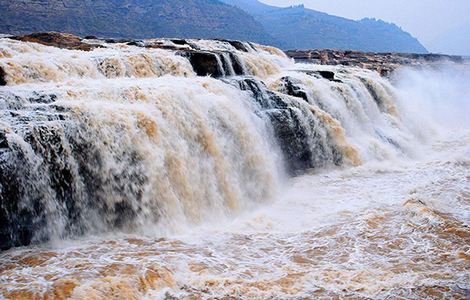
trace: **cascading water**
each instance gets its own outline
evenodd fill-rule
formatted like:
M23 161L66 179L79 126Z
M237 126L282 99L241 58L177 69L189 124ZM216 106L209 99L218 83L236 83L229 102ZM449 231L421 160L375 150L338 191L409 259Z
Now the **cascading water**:
M129 298L140 298L152 289L156 298L170 297L169 290L177 297L209 295L235 295L249 299L285 295L280 298L342 295L336 288L322 282L335 275L320 265L315 266L323 272L316 277L304 269L314 262L306 257L310 250L302 247L309 245L318 250L318 260L332 260L324 249L331 249L332 231L342 238L338 247L355 247L346 232L346 223L339 223L318 232L308 231L317 217L304 220L295 209L301 207L313 211L314 200L303 200L306 195L318 194L318 205L329 206L346 220L348 212L340 214L332 203L347 198L337 191L340 200L330 199L326 191L334 192L335 181L343 181L353 190L358 183L349 179L348 166L366 169L363 165L397 162L416 157L418 145L426 141L429 129L411 116L409 106L403 102L405 88L398 90L390 81L373 72L356 68L295 64L276 48L234 41L174 40L151 40L129 43L107 43L95 40L97 47L90 51L67 50L2 38L0 44L0 132L0 248L5 249L53 240L93 239L91 235L104 236L126 234L140 237L113 241L72 252L89 253L89 267L79 268L71 262L68 250L50 255L40 252L35 255L55 266L49 278L25 288L21 281L26 272L13 256L0 257L7 269L0 268L0 282L13 279L16 283L0 288L5 297L48 295L58 292L77 298L105 298L114 292ZM214 240L191 243L183 235L196 225L202 227L239 217L243 229L229 225L228 235L211 231ZM383 227L393 229L393 222L402 222L403 216L380 211L378 218L364 214L350 223L360 244L362 219L374 224L388 217ZM302 235L284 239L280 226L293 227L294 219L307 225L294 230L311 236L306 241ZM329 169L333 177L315 177L315 183L302 176L292 183L285 175L299 175ZM260 209L260 203L273 202L282 207L250 219L246 212ZM172 278L171 272L186 274L173 259L182 261L191 270L188 281ZM306 193L298 197L293 193L283 201L276 200L293 186ZM263 259L262 251L272 254L273 260L266 258L266 266L258 266L252 259ZM302 266L297 272L290 262L276 259L293 254L292 261ZM293 283L297 281L315 283L312 292ZM180 240L144 240L161 237L180 236ZM66 273L74 278L64 282L56 279ZM346 282L358 274L337 275ZM379 296L363 287L362 296ZM236 270L236 258L240 256L243 270ZM419 210L420 202L411 200L410 205ZM205 274L204 285L194 274ZM97 284L95 273L106 274ZM379 184L367 179L371 190ZM125 257L129 262L124 265L116 256ZM460 264L450 270L460 274ZM345 207L359 205L343 201ZM130 279L117 278L127 272ZM275 220L264 224L263 217ZM105 261L115 261L110 268ZM362 176L370 178L365 170Z
M400 133L399 129L388 136L374 128L394 127L396 109L392 102L392 88L369 72L341 74L336 83L301 72L282 73L280 63L291 64L284 56L272 49L246 45L243 52L224 41L189 41L188 45L214 57L212 69L220 76L242 74L251 76L232 77L219 81L195 77L191 62L171 51L120 45L97 49L86 53L45 47L40 45L3 39L2 65L9 86L2 91L2 132L4 148L2 155L2 196L11 204L3 212L5 222L1 233L7 246L69 236L96 230L131 230L151 224L168 224L181 222L185 219L198 222L209 217L214 210L220 213L242 209L247 198L254 203L271 198L278 177L276 169L276 150L270 151L269 145L276 145L270 135L274 135L284 154L289 170L294 173L330 164L361 163L360 153L346 139L343 124L373 140L377 148L391 142L397 149L404 141L393 141ZM310 91L299 98L291 89ZM270 90L260 79L270 75ZM195 68L204 71L204 62L199 60ZM188 52L192 58L202 52ZM373 123L369 128L356 128Z

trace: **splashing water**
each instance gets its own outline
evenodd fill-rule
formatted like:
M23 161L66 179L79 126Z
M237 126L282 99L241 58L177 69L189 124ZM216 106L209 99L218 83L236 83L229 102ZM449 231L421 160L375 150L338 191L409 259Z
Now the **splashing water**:
M8 299L224 299L310 299L314 298L395 299L464 299L468 298L469 266L470 141L468 65L448 65L448 69L400 70L390 82L373 72L355 68L294 64L279 49L241 42L189 40L179 50L165 50L110 43L89 52L66 50L0 38L0 66L5 72L6 86L0 88L0 247L25 246L0 253L0 295ZM198 68L187 54L185 48L215 55L220 79L196 76Z

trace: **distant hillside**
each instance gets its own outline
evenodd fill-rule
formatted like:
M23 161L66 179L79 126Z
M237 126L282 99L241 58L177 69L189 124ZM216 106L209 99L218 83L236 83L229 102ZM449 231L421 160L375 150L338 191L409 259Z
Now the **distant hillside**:
M50 31L67 32L83 36L94 35L101 37L134 38L169 37L192 38L220 38L244 40L273 45L286 49L296 49L329 48L381 52L407 52L426 53L426 49L414 38L395 25L372 19L356 21L329 15L300 6L281 8L267 5L255 0L78 0L0 0L0 33L17 34Z
M220 0L226 3L240 8L253 15L273 37L280 41L280 47L287 49L321 49L325 48L346 49L375 52L404 52L427 53L425 47L415 38L394 24L387 23L380 20L368 19L357 21L330 15L306 8L302 5L284 8L280 8L264 4L256 0Z
M275 43L273 39L254 18L240 9L220 2L216 0L65 0L0 0L0 33L19 34L41 31L55 31L68 32L80 35L96 35L100 37L126 37L139 38L162 37L202 38L221 38L247 40L263 43L271 44Z

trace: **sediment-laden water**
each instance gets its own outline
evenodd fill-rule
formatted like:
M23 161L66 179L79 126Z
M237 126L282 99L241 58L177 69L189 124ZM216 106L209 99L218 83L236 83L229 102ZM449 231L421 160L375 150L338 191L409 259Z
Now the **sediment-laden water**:
M294 64L277 49L248 43L190 40L179 46L168 40L148 41L134 45L101 43L103 47L88 51L67 50L2 38L0 42L0 64L5 85L0 88L0 248L0 294L9 299L309 299L353 298L358 299L466 299L469 295L469 281L470 125L467 120L470 109L468 67L449 64L442 69L401 70L388 80L371 71L355 68ZM157 42L171 50L148 47Z

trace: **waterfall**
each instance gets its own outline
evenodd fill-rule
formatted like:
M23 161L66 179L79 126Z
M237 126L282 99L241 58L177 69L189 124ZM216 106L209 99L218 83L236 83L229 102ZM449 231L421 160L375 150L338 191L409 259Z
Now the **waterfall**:
M99 46L90 51L70 50L2 38L0 44L0 130L0 248L31 244L55 238L68 238L90 233L117 231L131 232L151 228L158 232L175 230L182 224L198 224L208 219L233 215L274 197L285 173L296 175L311 169L345 165L358 165L366 161L409 155L415 133L400 114L400 104L391 82L370 71L348 68L295 64L276 48L234 41L174 40L149 40L136 43L109 43L95 41Z

